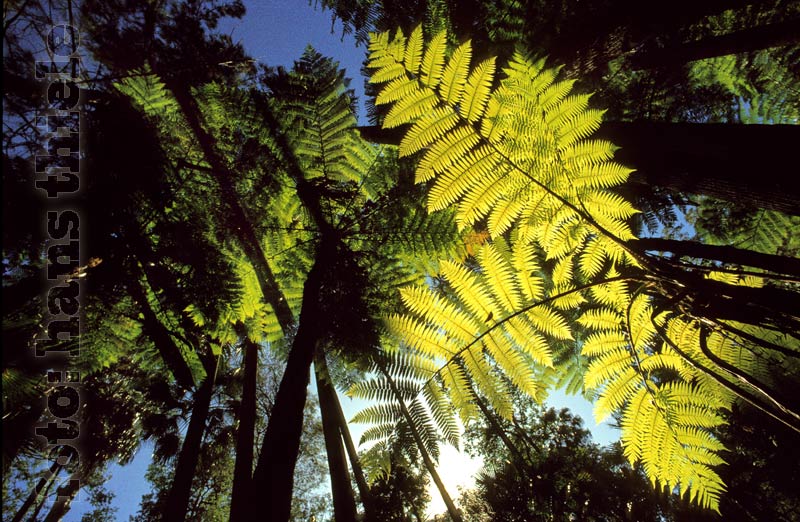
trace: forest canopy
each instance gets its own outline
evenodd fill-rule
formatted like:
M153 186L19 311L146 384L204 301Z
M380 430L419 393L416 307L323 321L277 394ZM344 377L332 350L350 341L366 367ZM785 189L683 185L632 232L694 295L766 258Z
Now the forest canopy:
M798 471L800 320L800 183L788 174L798 133L800 7L795 1L678 3L659 13L627 0L486 2L322 2L362 46L369 126L357 123L353 89L337 62L310 47L288 68L261 64L217 27L222 19L246 16L245 3L192 0L5 2L4 6L3 467L4 509L16 520L62 520L83 488L94 506L83 519L112 520L111 492L103 487L109 463L127 464L140 447L153 447L152 492L143 499L136 520L425 520L428 476L451 520L509 519L789 520L800 507L791 479ZM592 446L575 417L537 407L557 387L592 400L597 420L613 419L620 431L619 447ZM442 444L478 452L488 463L474 490L453 497L440 477ZM343 393L368 405L348 419L339 398ZM330 498L309 482L328 474ZM359 442L351 436L351 424L367 426ZM598 491L587 477L614 489L614 494Z

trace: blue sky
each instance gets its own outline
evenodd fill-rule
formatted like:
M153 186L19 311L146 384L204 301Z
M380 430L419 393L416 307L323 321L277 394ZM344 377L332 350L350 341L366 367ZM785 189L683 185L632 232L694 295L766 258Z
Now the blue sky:
M242 20L222 20L219 31L232 35L234 42L241 42L250 56L267 65L291 67L309 44L322 54L333 58L344 68L358 97L359 119L362 124L366 123L364 116L363 81L360 71L366 52L364 47L357 47L351 35L343 35L341 24L335 24L331 34L331 13L314 7L304 0L278 2L266 2L246 1L247 13ZM143 479L151 457L152 445L144 444L130 465L123 468L113 464L110 469L112 477L107 484L108 489L116 494L114 506L118 508L117 519L123 521L136 512L142 495L149 491L149 484ZM591 404L580 398L566 396L557 390L551 394L547 404L558 408L567 407L583 418L586 426L592 431L595 441L604 445L618 439L618 432L606 426L596 426L593 420ZM450 482L453 486L464 483L467 474L474 472L480 464L450 452L444 452L442 460L443 475L452 475ZM66 518L65 522L78 522L82 514L89 506L85 499L79 498ZM345 414L350 417L363 405L344 399ZM431 512L441 512L445 509L436 492L430 492L433 499ZM354 425L354 439L359 438L363 428ZM452 496L457 496L456 488L448 485Z

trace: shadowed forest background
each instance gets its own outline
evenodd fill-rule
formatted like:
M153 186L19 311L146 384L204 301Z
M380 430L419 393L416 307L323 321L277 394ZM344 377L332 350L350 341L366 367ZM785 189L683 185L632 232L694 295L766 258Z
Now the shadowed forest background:
M800 465L800 232L800 189L795 150L800 140L800 2L715 0L650 5L629 0L316 2L338 30L352 36L362 70L347 70L310 46L286 68L268 54L250 57L229 28L247 14L247 3L203 0L4 1L3 232L3 521L118 520L109 474L144 449L154 454L146 474L125 479L149 485L130 521L346 521L798 520ZM542 406L549 392L559 389L594 402L595 416L619 428L620 441L601 447L574 413ZM449 492L442 479L447 445L483 460L472 488ZM79 189L54 195L49 180L79 180ZM57 44L47 40L56 23L78 28ZM75 412L56 419L60 398L75 398ZM55 369L72 371L71 384L47 379ZM344 397L359 399L360 412L345 414ZM432 495L444 502L442 514L429 510Z

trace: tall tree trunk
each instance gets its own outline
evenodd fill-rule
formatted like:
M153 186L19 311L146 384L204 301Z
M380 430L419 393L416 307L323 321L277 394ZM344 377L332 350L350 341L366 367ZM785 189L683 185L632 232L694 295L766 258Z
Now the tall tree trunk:
M191 486L199 459L201 448L215 383L218 358L208 354L205 358L210 361L205 364L207 374L205 379L195 393L191 418L176 465L175 476L164 508L163 521L184 522L187 513L187 509L191 494Z
M71 504L81 487L81 474L77 472L72 474L68 480L61 486L57 489L58 495L44 522L60 522L70 509Z
M634 69L642 69L662 67L675 67L691 61L752 51L796 43L800 38L800 18L788 21L749 28L722 35L710 37L699 40L671 46L631 56L631 63Z
M387 379L393 394L400 405L403 416L408 425L420 453L423 459L424 464L435 484L445 504L450 515L454 522L463 522L461 515L448 493L437 471L434 463L427 451L417 428L401 394L388 371L379 362L381 372Z
M219 187L222 203L228 208L226 226L237 240L254 269L265 301L272 306L284 334L289 334L294 323L293 314L280 290L276 280L262 249L254 226L239 202L234 183L235 177L216 148L216 141L205 129L202 122L202 112L186 86L173 84L168 86L176 99L187 122L211 168L211 172Z
M628 122L604 122L595 136L610 140L621 147L614 156L617 161L636 169L625 186L632 189L641 188L646 197L650 186L659 186L672 192L700 194L746 205L800 215L800 177L788 175L787 168L795 163L792 157L796 144L800 142L800 127L792 125L758 125Z
M13 518L10 522L21 522L29 510L40 497L46 496L48 491L57 478L58 473L63 469L64 465L58 462L58 458L68 457L70 452L64 449L59 454L55 461L51 465L46 475L39 480L34 488L29 494L26 500L18 510Z
M237 521L244 520L244 516L248 508L247 503L252 485L253 462L256 416L256 397L259 345L251 341L247 336L247 331L242 326L240 334L244 351L244 380L240 408L238 418L239 424L237 434L236 453L231 500L230 521Z
M343 412L338 396L334 395L338 425L344 441L350 463L365 512L366 518L370 522L374 517L374 512L371 493L361 466L357 451L350 432L348 424Z
M289 520L291 506L294 470L298 455L303 421L303 410L306 402L309 374L314 352L320 333L318 326L321 314L319 303L325 256L318 254L305 283L299 325L269 420L257 466L253 475L253 484L250 504L263 506L261 521L284 522Z
M133 278L127 286L130 297L138 304L140 311L143 315L143 329L146 335L152 340L164 363L173 375L179 385L188 390L194 387L194 381L191 371L182 354L180 349L175 343L171 336L169 331L158 318L151 306L146 296L146 292L143 285L138 278Z
M347 461L343 445L340 427L338 420L336 392L334 388L328 371L324 352L318 347L315 352L314 359L315 374L324 436L331 483L331 487L334 509L334 517L337 522L356 522L356 510L355 501L347 466Z

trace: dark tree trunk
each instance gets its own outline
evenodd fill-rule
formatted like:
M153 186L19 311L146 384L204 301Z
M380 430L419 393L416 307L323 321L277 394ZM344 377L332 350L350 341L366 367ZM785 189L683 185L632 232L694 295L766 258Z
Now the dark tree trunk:
M170 89L176 99L187 122L211 168L211 172L220 188L221 201L227 208L227 227L237 240L255 271L265 301L271 305L285 334L289 333L294 323L293 314L280 290L276 280L262 249L255 228L239 202L234 184L235 176L230 170L216 148L215 140L203 127L201 110L184 85L170 85Z
M775 273L792 275L800 278L800 259L780 255L768 254L726 246L709 245L693 241L688 241L657 238L642 238L628 241L628 245L632 248L641 252L652 251L670 252L675 255L737 264L742 266L757 267Z
M10 522L21 522L32 506L41 498L46 496L53 483L56 481L58 473L63 469L64 465L58 462L58 459L69 457L69 451L63 449L49 469L46 476L41 478L35 487L29 494L26 500L18 510L13 518ZM31 518L35 520L35 515Z
M252 485L254 439L255 435L256 413L256 397L259 345L248 339L246 330L242 329L241 334L244 352L244 381L239 416L239 424L237 433L236 454L232 491L230 520L233 522L242 521L248 508L247 501L250 496L250 489Z
M751 4L754 0L711 0L700 2L689 0L675 0L669 3L647 3L634 0L623 0L600 4L595 9L585 9L582 15L568 19L562 25L563 29L544 50L556 63L566 64L566 75L581 77L604 71L609 61L649 40L670 38L689 25L697 23L709 16L731 9L741 8Z
M137 278L133 280L127 285L128 291L133 300L139 305L139 309L143 315L143 328L145 333L153 342L166 366L170 370L178 384L187 390L194 388L194 381L191 371L182 354L180 349L173 340L168 329L161 322L151 307L142 284Z
M44 522L60 522L70 509L71 504L81 487L81 475L75 472L63 485L58 488L56 500L50 510Z
M253 475L252 497L249 505L262 507L260 520L268 520L272 522L284 522L289 520L292 496L294 467L298 456L310 369L314 352L320 334L318 326L322 320L319 303L323 268L326 257L319 254L305 282L299 326L289 356L266 431L259 460Z
M29 520L34 521L38 520L39 514L43 508L51 489L56 482L54 476L47 484L39 499L38 503Z
M695 41L667 47L632 56L630 60L634 70L661 67L676 67L688 62L698 60L793 44L800 40L800 18L783 22L749 28L723 35L710 37Z
M363 472L358 454L349 429L348 424L343 412L338 396L334 395L337 419L338 425L344 441L350 463L364 509L367 520L373 520L374 512L370 490Z
M787 170L795 163L792 157L797 143L800 143L800 126L629 122L605 122L601 126L595 137L609 140L621 147L614 156L616 160L637 170L630 177L627 185L646 189L650 186L658 186L673 192L700 194L730 201L791 214L800 214L800 177L791 175Z
M334 388L328 371L324 353L321 349L317 348L314 358L315 372L326 451L329 469L334 510L334 517L337 522L356 522L356 512L355 501L347 466L347 461L343 445L340 427L338 421L336 392Z
M494 414L480 397L472 390L473 395L476 403L494 431L500 438L503 443L509 451L515 461L510 464L519 471L520 467L527 468L529 464L527 460L511 440L496 418Z
M417 428L401 394L391 376L382 366L381 371L389 383L394 396L400 406L404 418L411 432L423 460L424 464L439 492L447 508L449 514L454 522L463 522L461 515L448 493L437 471L434 463L427 451Z
M175 476L165 505L163 520L167 521L184 522L191 494L191 487L199 458L215 383L218 358L214 358L213 362L205 364L207 374L205 379L195 393L191 418L176 465ZM210 353L207 358L211 358Z

